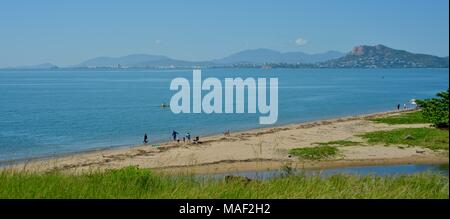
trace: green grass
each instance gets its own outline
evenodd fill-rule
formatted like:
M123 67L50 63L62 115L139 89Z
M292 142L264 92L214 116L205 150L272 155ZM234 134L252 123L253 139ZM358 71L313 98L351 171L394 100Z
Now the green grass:
M244 182L240 181L226 182L222 180L202 180L186 176L171 177L157 174L147 170L132 168L126 168L117 170L87 173L80 175L72 175L57 173L40 174L0 172L0 198L132 198L219 198L223 199L238 198L366 198L434 198L449 199L449 185L448 178L438 174L431 173L393 177L383 177L367 176L363 177L344 175L337 175L325 178L318 177L294 176L283 177L262 181L256 181Z
M363 144L361 142L357 142L344 140L338 140L336 141L323 142L313 143L320 146L355 146Z
M370 119L368 120L380 123L384 123L393 125L398 124L424 124L431 123L422 117L422 112L420 111L416 111L418 112L404 113L400 114L400 115L377 118Z
M332 157L336 155L337 155L338 150L336 147L326 146L319 146L317 147L313 147L297 148L289 150L289 154L296 156L300 158L314 160L318 160Z
M379 131L371 132L359 135L367 140L369 144L376 144L381 143L387 145L399 145L419 146L435 150L448 150L449 146L449 134L448 130L445 130L433 128L403 128L387 131Z

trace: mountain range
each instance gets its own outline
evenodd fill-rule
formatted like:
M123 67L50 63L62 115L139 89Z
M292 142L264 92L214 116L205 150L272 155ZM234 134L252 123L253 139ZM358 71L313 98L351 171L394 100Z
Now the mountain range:
M370 46L364 45L353 47L352 51L345 56L318 64L320 67L333 68L448 68L449 64L449 57L440 57L423 54L416 54L401 50L393 49L383 45Z
M298 63L314 63L321 62L341 57L345 54L335 51L330 51L325 53L315 54L308 54L301 52L294 52L282 53L274 50L266 49L254 49L252 50L245 50L231 55L221 59L217 59L209 61L186 61L174 59L165 56L161 56L142 54L137 54L120 57L99 57L85 61L75 66L76 67L97 67L95 68L104 67L116 67L120 65L120 67L139 68L170 67L170 66L179 67L206 66L227 66L239 64L245 64L262 65L266 63L287 63L291 64Z
M6 69L31 69L29 70L34 69L55 69L59 67L55 65L50 63L43 63L41 64L33 65L23 66L9 67Z
M448 68L449 62L449 58L423 54L416 54L402 50L393 49L383 45L370 46L364 45L354 47L351 51L346 54L335 51L330 51L323 53L313 54L309 54L301 52L288 52L284 53L269 49L254 49L241 51L223 58L207 61L189 61L174 59L162 55L134 54L121 57L99 57L87 60L79 64L68 67L71 68L182 68L205 67L276 67L299 68L303 67L314 68ZM20 67L15 68L29 69L33 68L38 69L44 69L57 68L57 66L49 63L39 65Z
M134 54L121 57L101 57L90 59L79 64L73 67L97 68L118 67L134 68L147 68L164 67L164 66L168 67L172 66L177 67L202 66L208 66L212 64L207 62L195 62L179 60L174 59L164 56L158 55L138 54Z
M282 53L274 50L266 49L254 49L252 50L245 50L231 55L224 58L212 61L213 63L220 64L235 64L244 63L253 64L276 63L284 63L293 64L300 63L307 64L321 62L329 60L338 58L344 56L344 54L340 52L334 51L330 51L323 53L313 54L309 54L301 52L290 52Z

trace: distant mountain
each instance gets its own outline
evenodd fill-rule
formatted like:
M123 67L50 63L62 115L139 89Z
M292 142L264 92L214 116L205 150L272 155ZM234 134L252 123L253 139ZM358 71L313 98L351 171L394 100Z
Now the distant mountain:
M136 54L119 57L99 57L87 60L77 65L71 66L68 68L171 68L217 67L242 67L257 68L262 67L285 68L448 68L449 64L449 58L422 54L416 54L401 50L392 49L383 45L369 46L364 45L354 47L351 52L345 54L335 51L329 51L324 53L314 54L309 54L301 52L289 52L283 53L278 51L267 49L261 49L245 50L231 55L221 59L200 62L179 60L160 55ZM48 69L59 68L51 63L45 63L39 65L8 68L11 69Z
M214 66L230 66L234 64L247 63L257 64L272 63L311 63L324 61L343 56L344 54L335 51L331 51L326 53L316 54L310 55L305 53L299 52L280 53L278 51L266 49L257 49L253 50L246 50L221 59L209 61L197 62L172 59L168 57L159 55L137 54L129 55L121 57L99 57L87 60L73 67L92 68L115 68L119 67L126 68L150 68L173 67Z
M440 57L422 54L416 54L401 50L393 49L383 45L369 46L363 45L354 47L350 53L343 57L327 61L319 64L320 67L335 68L448 68L449 64L449 60L448 57Z
M90 59L79 64L78 66L89 67L114 67L118 65L119 64L123 66L131 66L139 64L144 62L151 61L155 61L166 60L170 59L164 56L159 56L143 54L133 54L135 55L131 55L120 57L99 57L91 59Z
M183 67L202 66L206 66L210 64L206 62L194 62L172 59L165 56L156 55L140 54L135 54L121 57L99 57L87 60L75 66L76 67L104 68L115 68L119 67L140 68L145 68L168 67Z
M55 65L50 63L41 63L43 64L34 65L22 66L8 67L5 69L54 69L59 67Z
M289 63L315 63L322 62L338 58L343 57L345 54L341 52L330 50L330 51L322 53L312 54L308 54L300 52L295 52L283 53L286 58L286 62Z
M266 49L255 49L251 50L245 50L231 55L221 59L211 61L218 64L230 64L249 63L253 64L276 63L290 63L288 64L297 63L312 63L321 62L341 57L345 55L345 54L335 51L330 51L325 53L315 54L308 54L301 52L292 52L282 53L274 50Z

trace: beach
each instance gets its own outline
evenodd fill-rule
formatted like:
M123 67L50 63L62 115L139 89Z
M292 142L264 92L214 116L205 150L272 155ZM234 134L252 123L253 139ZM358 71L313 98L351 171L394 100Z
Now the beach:
M402 128L416 128L429 127L429 124L406 124L392 125L374 122L367 119L397 115L405 112L392 111L378 113L345 117L294 124L237 132L232 132L228 135L200 136L200 144L170 141L155 145L143 145L127 148L122 148L93 151L30 160L6 166L2 168L18 171L45 172L56 170L71 173L78 173L119 168L133 166L171 173L222 173L240 171L252 171L278 169L287 165L293 168L324 168L350 166L379 165L392 164L439 164L448 163L448 152L413 146L405 147L398 145L368 144L359 135L369 132ZM339 147L339 155L335 157L321 160L305 160L289 155L289 150L294 148L315 147L317 143L341 140L359 142L360 145Z

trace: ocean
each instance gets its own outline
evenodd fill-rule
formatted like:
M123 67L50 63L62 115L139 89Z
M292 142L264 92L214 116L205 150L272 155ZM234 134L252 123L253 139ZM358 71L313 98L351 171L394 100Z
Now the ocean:
M173 78L179 77L192 78L192 70L144 70L128 69L106 70L75 70L57 69L53 70L0 70L0 161L6 161L54 155L113 147L127 147L141 144L146 132L151 143L155 143L171 139L172 129L184 135L188 131L193 137L221 133L226 130L237 131L268 126L259 124L259 114L173 114L169 108L161 108L160 104L169 102L175 91L168 89ZM449 81L448 69L236 69L202 69L202 77L230 78L265 77L277 77L279 85L279 111L277 125L377 112L396 109L398 103L402 105L412 99L430 98L440 91L447 90Z

